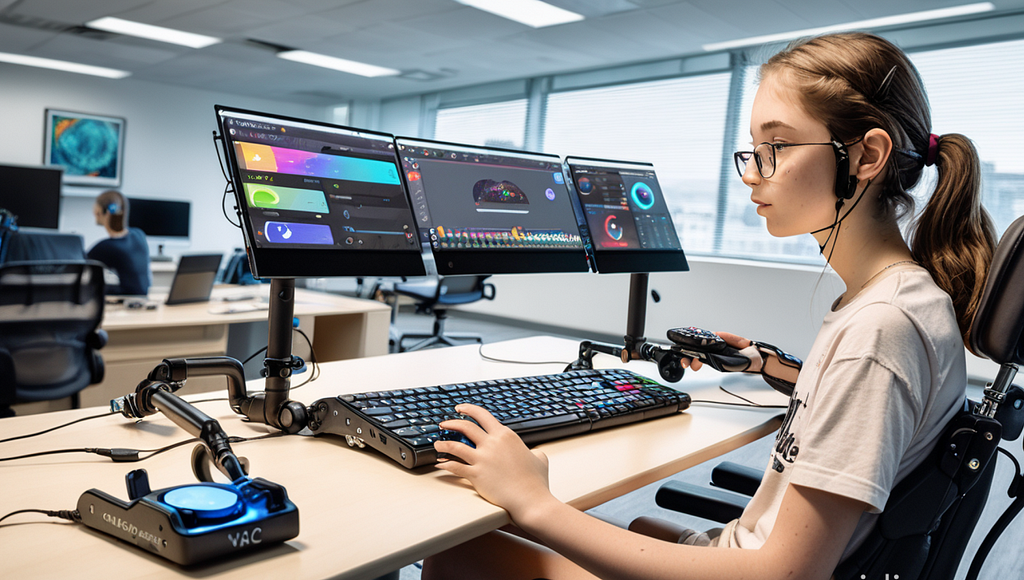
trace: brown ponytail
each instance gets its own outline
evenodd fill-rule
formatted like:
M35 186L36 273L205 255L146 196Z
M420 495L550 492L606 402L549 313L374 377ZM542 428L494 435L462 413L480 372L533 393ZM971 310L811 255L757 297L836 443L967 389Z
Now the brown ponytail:
M888 41L872 34L851 32L826 35L800 40L770 58L760 69L760 77L784 73L787 84L795 87L806 110L825 124L833 137L847 143L878 127L886 131L894 143L881 185L879 210L898 219L913 214L914 200L907 192L919 182L929 154L931 118L929 104L918 72L904 52ZM938 185L912 229L911 247L915 260L930 272L937 285L951 296L963 341L970 349L968 333L980 299L995 245L994 224L981 204L980 161L972 142L961 134L950 134L939 137L935 164L938 170Z
M128 203L126 198L119 192L115 190L107 190L96 197L96 204L104 214L110 214L110 220L109 222L111 230L118 232L124 231L128 226Z
M951 296L962 336L966 345L970 348L970 327L979 304L996 241L994 225L990 217L981 204L981 167L976 149L969 139L959 134L948 134L939 137L936 164L938 179L936 188L913 227L911 248L915 259L931 273L937 285Z

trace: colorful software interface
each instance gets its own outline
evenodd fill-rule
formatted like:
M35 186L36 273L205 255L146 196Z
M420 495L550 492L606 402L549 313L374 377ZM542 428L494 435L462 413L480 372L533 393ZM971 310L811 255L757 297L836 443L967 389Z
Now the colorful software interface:
M398 148L422 242L436 250L485 249L582 249L582 243L558 156L553 156L403 139L397 139Z
M682 250L653 167L647 164L569 158L567 162L587 221L595 250L646 249Z
M272 248L419 250L415 226L401 180L392 138L388 136L226 110L224 124L241 182L238 197L245 200L245 210L257 247Z

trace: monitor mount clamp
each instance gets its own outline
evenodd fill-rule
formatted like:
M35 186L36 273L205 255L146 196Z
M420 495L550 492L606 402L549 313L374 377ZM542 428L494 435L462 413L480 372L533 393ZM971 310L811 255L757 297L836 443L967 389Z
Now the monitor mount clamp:
M656 362L661 377L668 382L677 382L683 377L685 370L681 365L682 354L676 350L659 346L648 342L644 336L649 278L649 273L633 273L630 277L630 285L627 318L627 327L622 346L594 341L581 341L578 358L567 366L565 370L593 369L593 358L595 354L602 353L620 358L623 363L627 363L631 360L644 360Z

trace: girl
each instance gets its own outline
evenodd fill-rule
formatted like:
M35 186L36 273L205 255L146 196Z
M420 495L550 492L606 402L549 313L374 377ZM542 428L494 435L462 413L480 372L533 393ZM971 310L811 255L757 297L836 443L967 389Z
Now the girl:
M980 204L980 166L975 149L964 135L930 135L930 113L920 77L905 54L889 42L869 34L845 33L798 41L763 64L751 119L752 149L736 154L737 166L772 236L813 235L846 288L826 316L799 377L761 485L741 517L716 534L692 535L686 543L715 546L710 548L654 540L601 522L556 500L547 489L547 462L483 409L465 404L457 409L479 422L449 421L441 427L464 432L476 445L475 450L459 442L436 442L436 449L466 460L439 464L440 468L468 479L485 499L506 509L515 523L546 546L496 531L427 560L422 577L551 578L829 578L838 563L864 540L895 483L923 461L965 397L966 376L964 347L994 248L993 225ZM896 223L914 209L908 192L931 164L938 168L938 184L914 227L909 246ZM732 346L746 348L751 341L721 333ZM777 363L769 356L764 364L769 375Z
M150 286L149 253L145 235L141 230L128 227L128 209L127 200L119 191L109 190L97 196L93 209L96 224L104 227L109 237L99 242L90 249L87 255L88 259L97 260L116 273L120 281L117 286L107 286L106 294L146 295Z

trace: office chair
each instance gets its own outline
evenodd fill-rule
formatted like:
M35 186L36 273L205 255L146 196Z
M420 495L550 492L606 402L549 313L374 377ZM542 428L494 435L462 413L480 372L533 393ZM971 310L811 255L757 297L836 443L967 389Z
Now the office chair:
M394 293L411 297L416 300L416 313L433 313L435 319L432 334L408 333L400 333L392 339L399 352L418 350L436 345L455 346L457 340L472 340L482 343L482 339L479 335L464 333L445 333L444 327L447 316L448 306L475 302L482 299L493 300L495 296L495 285L485 282L489 275L477 276L448 276L425 282L408 282L396 283L393 288ZM408 348L404 348L403 342L412 339L420 340Z
M10 404L50 400L72 397L72 406L78 408L78 393L89 385L102 381L104 373L103 360L98 352L107 342L106 332L98 328L103 317L104 299L103 265L94 261L39 261L0 264L0 417L13 415Z
M79 261L87 259L82 235L42 232L28 232L16 230L7 234L0 249L0 263L46 260L74 260Z
M895 486L874 529L864 543L833 572L836 580L899 578L903 580L952 580L988 497L994 471L997 446L1001 440L1016 441L1024 427L1024 390L1010 384L1024 359L1024 271L1024 216L1012 223L998 244L979 309L971 326L971 349L1001 365L997 378L986 387L986 397L979 405L967 400L962 410L952 419L928 459ZM656 503L661 507L724 523L737 518L760 482L762 471L725 462L714 469L712 479L713 490L674 480L665 484L656 492ZM983 543L972 564L967 580L975 578L1000 533L1024 507L1023 474L1016 473L1008 494L1015 499ZM669 541L678 541L680 527L643 516L630 524L630 529ZM994 408L994 418L988 416Z

